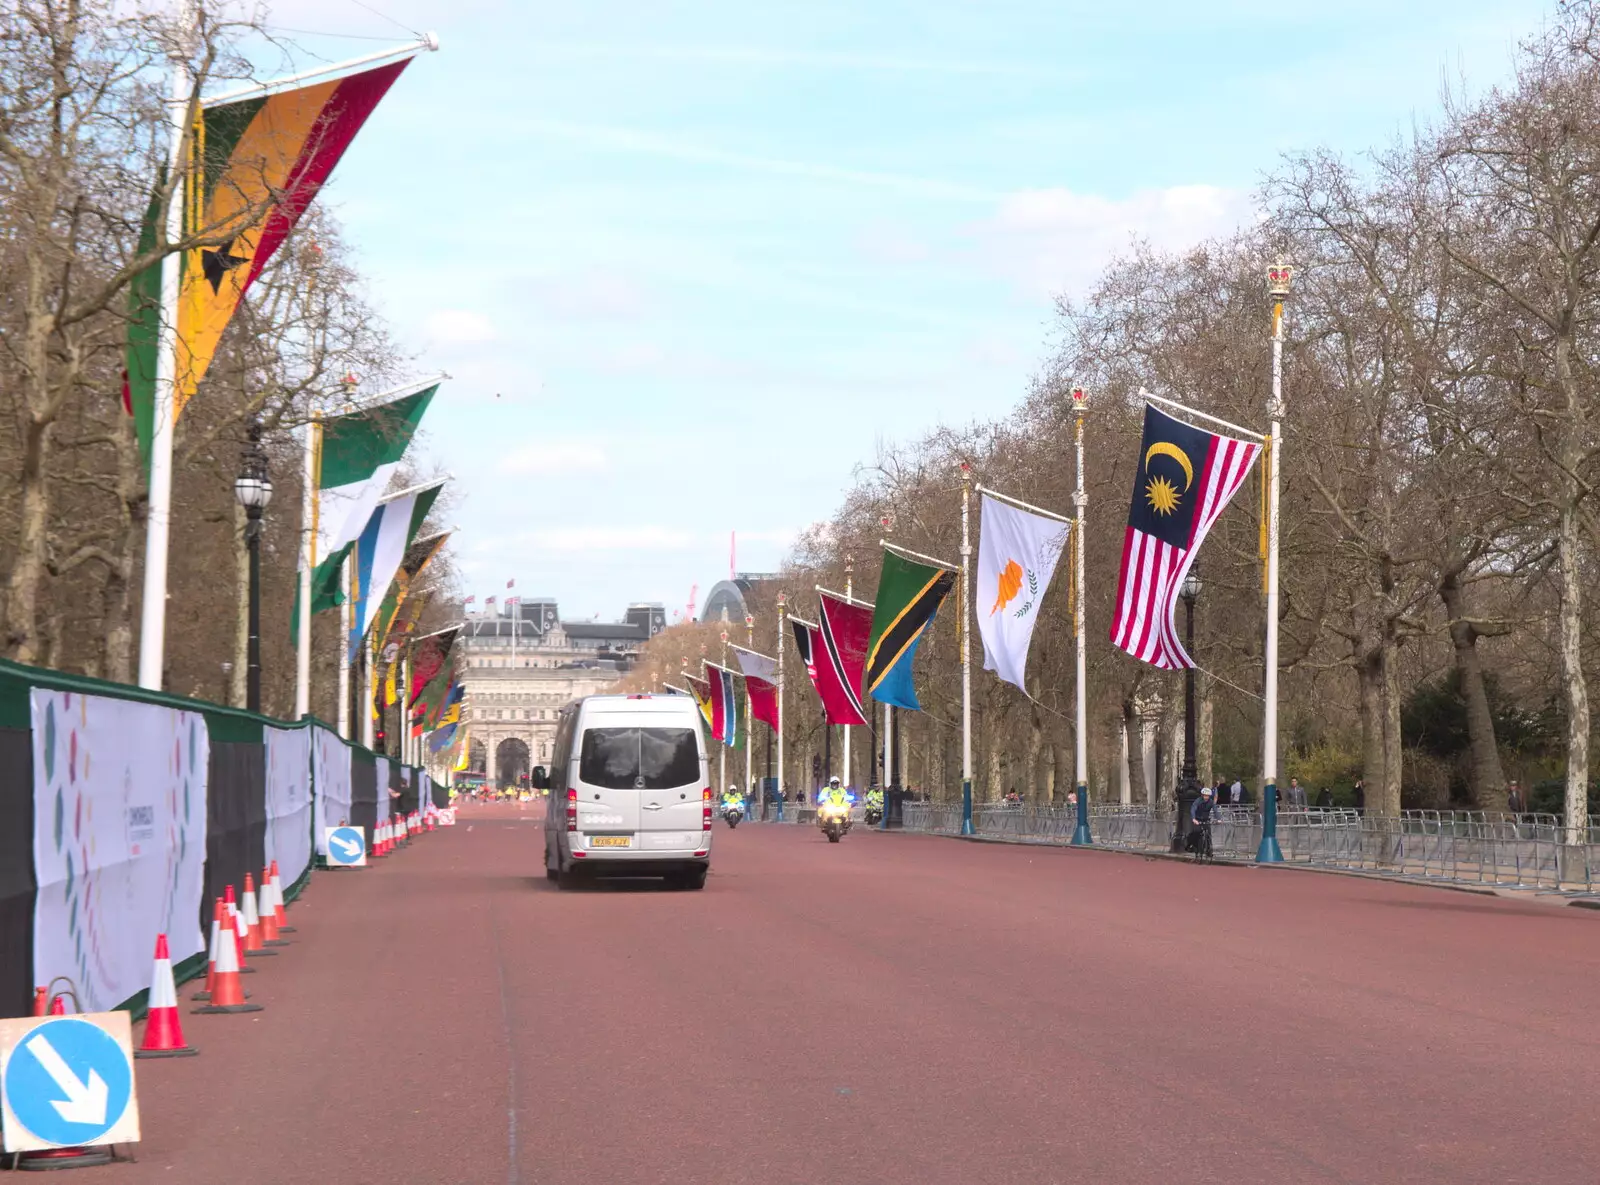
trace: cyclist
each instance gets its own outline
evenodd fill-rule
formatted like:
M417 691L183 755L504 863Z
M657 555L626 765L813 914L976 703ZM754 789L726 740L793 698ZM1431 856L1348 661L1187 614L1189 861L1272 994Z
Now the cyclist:
M1195 799L1191 809L1191 830L1189 838L1189 849L1208 858L1211 854L1211 819L1215 804L1215 790L1209 786L1202 786L1199 796Z

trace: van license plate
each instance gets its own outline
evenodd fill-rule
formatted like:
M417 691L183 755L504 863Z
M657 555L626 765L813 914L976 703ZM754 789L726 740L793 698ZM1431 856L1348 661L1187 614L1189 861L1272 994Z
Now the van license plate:
M596 836L590 838L588 842L590 847L617 847L622 848L631 846L631 837L625 836Z

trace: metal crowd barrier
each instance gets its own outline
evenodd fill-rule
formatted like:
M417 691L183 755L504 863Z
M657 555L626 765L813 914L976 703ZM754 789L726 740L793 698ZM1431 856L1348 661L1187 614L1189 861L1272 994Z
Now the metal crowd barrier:
M1352 808L1280 808L1277 831L1285 862L1431 881L1525 888L1576 895L1600 895L1600 815L1586 820L1585 843L1563 851L1564 828L1558 815L1471 811L1405 811L1396 816L1369 816ZM1007 803L973 804L974 831L979 837L1047 844L1069 844L1077 822L1073 807ZM1172 808L1157 812L1147 805L1092 804L1089 814L1094 846L1161 852L1169 849L1174 821ZM1260 813L1255 806L1216 807L1212 826L1213 852L1224 859L1253 860L1261 839ZM951 836L960 833L961 809L958 804L907 803L904 817L906 830Z

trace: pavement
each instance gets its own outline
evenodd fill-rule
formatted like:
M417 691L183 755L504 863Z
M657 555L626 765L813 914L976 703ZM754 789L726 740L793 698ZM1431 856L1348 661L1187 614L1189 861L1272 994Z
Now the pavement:
M835 846L811 828L750 824L716 833L712 875L704 892L667 892L641 881L561 893L543 877L539 806L464 806L459 823L364 871L318 873L291 912L293 944L246 979L261 1014L182 1017L198 1058L138 1064L143 1133L136 1162L96 1170L112 1182L634 1183L1105 1182L1563 1182L1595 1179L1600 1157L1585 1110L1600 1088L1593 1000L1600 963L1600 918L1589 912L1383 882L1138 859L1115 853L978 844L857 829Z

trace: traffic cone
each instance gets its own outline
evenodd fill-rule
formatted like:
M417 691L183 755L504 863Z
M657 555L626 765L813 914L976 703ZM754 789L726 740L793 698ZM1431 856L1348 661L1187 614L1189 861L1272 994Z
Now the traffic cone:
M263 945L257 892L252 874L247 872L245 878L245 886L243 896L243 906L246 929L245 940L245 950L248 955L254 957L276 956L277 951L265 949Z
M205 988L195 993L190 999L197 1001L205 1001L210 999L215 988L216 965L219 958L221 935L225 933L231 933L232 921L223 898L216 898L212 923L210 945L208 949L208 968ZM251 994L247 991L242 994L248 999Z
M148 1018L141 1047L134 1054L138 1058L193 1056L199 1051L187 1045L182 1032L167 936L159 933L156 941L154 970L148 1000Z
M225 928L231 928L235 934L240 975L255 973L256 969L248 965L245 953L247 926L244 914L240 908L232 885L225 886L224 909ZM219 962L221 956L219 946Z
M49 992L47 987L36 987L30 1013L31 1017L42 1017L48 1015Z
M261 941L264 946L275 947L288 946L288 942L278 936L277 912L275 905L273 886L269 868L263 868L263 875L259 890L259 908Z
M274 902L274 909L280 934L295 933L295 927L288 925L286 918L286 909L280 875L277 860L272 860L270 866L270 875L273 886Z
M63 996L58 994L51 998L48 1011L49 1016L62 1016L67 1015Z
M236 1013L262 1011L262 1006L246 1002L240 979L239 943L234 929L224 927L219 930L219 948L214 987L210 1003L191 1010L197 1014Z

